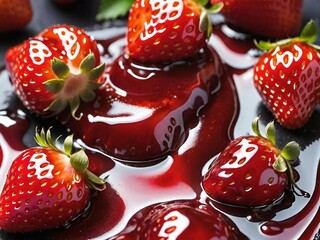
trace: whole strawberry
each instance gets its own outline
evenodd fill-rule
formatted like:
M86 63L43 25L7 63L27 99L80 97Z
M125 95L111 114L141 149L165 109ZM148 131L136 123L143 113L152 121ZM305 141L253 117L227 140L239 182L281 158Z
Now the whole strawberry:
M241 30L265 37L276 39L280 39L295 35L298 31L301 24L303 4L303 0L288 0L284 1L272 0L211 0L211 3L221 2L225 4L221 12L226 19L226 21Z
M146 1L142 0L136 0L133 5L129 13L127 39L127 45L130 56L138 61L147 62L152 62L171 61L178 60L190 57L196 54L202 48L206 45L206 40L210 33L211 26L207 12L200 4L200 1L192 0L150 0ZM220 3L214 6L208 11L215 12L220 10L222 6ZM209 1L201 1L205 4Z
M20 29L24 27L31 21L33 13L32 11L32 7L30 3L30 0L0 0L0 33L3 32L7 32L14 31Z
M72 154L72 135L66 138L64 144L64 150L59 150L52 141L50 130L45 133L43 129L40 134L36 133L35 139L40 146L28 149L19 155L12 164L9 170L7 177L0 199L0 229L9 232L29 232L42 230L57 227L66 224L83 211L88 205L91 195L90 188L101 190L105 188L104 181L96 176L87 169L88 165L88 158L83 149L77 152Z
M320 100L320 56L319 47L311 44L316 40L318 33L317 26L314 21L310 21L305 27L299 37L291 39L287 39L276 43L272 43L260 41L257 45L264 50L268 50L260 58L254 67L254 84L262 98L264 103L273 114L279 123L285 127L291 129L295 129L301 127L307 122Z
M100 64L100 56L97 44L94 40L81 29L72 26L64 25L50 27L36 36L8 50L6 54L6 66L17 94L25 106L31 111L40 115L56 114L60 112L70 105L71 112L74 117L81 101L89 102L95 98L95 94L94 90L99 87L104 80L102 74L104 70L104 64Z
M257 136L242 136L232 141L213 163L208 172L204 177L202 182L205 192L212 198L220 202L240 206L251 207L262 206L270 204L282 196L287 185L288 179L288 175L290 181L305 197L309 197L309 194L300 189L295 182L293 175L292 168L289 162L297 159L300 153L300 149L296 142L292 142L288 143L281 152L275 145L275 130L273 122L269 123L266 128L266 134L267 138L261 136L258 126L258 118L252 123L253 129Z

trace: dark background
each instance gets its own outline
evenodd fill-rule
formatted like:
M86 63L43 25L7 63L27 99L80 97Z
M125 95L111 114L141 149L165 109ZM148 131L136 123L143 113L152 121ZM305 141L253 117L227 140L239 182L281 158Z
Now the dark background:
M93 28L101 28L110 26L110 24L118 24L118 21L114 22L100 23L95 20L95 17L98 11L100 0L78 0L78 2L69 6L62 6L55 3L51 0L30 0L33 8L33 18L29 25L24 29L14 33L0 34L0 66L4 65L4 53L8 48L17 44L30 37L35 35L50 25L61 23L70 24L87 29ZM304 6L303 13L304 11L303 23L307 22L311 19L317 19L320 26L320 0L304 0ZM320 39L318 39L317 44L320 45ZM117 0L109 0L113 2Z

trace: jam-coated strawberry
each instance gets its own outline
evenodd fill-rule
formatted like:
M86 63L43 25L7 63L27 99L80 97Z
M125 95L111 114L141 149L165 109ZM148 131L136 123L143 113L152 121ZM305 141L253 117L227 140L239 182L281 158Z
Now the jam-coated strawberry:
M18 156L13 162L9 170L0 198L0 229L9 232L30 232L43 230L58 227L68 223L79 214L88 206L91 195L91 188L102 191L105 187L104 181L88 170L88 158L83 150L72 153L73 140L71 135L65 139L63 151L56 147L55 143L52 142L50 130L47 131L41 130L40 134L36 133L35 139L40 146L27 149Z
M241 30L254 34L273 39L280 39L295 35L299 30L302 18L302 10L303 0L287 0L285 1L271 0L211 0L211 3L221 2L225 4L221 12L225 17L227 22Z
M253 122L253 130L257 136L242 136L235 139L226 147L212 164L209 170L204 177L202 182L204 190L210 197L219 202L233 205L249 207L264 206L272 203L283 195L285 189L289 182L307 198L309 194L300 189L295 182L293 175L293 171L290 162L298 158L300 151L299 145L295 142L290 142L280 151L275 144L275 128L273 122L269 123L266 128L266 138L261 135L259 130L257 117Z
M17 94L25 106L31 111L41 115L45 115L62 112L69 104L71 111L74 118L81 101L88 102L92 101L95 97L95 89L99 87L104 80L101 76L104 70L104 64L100 64L100 56L97 44L93 38L88 35L81 29L73 26L63 25L59 25L50 27L32 38L27 40L21 44L10 49L6 54L6 66L10 76L13 85Z
M275 43L264 42L260 41L258 45L262 50L269 50L261 56L254 68L254 84L262 98L264 103L273 114L277 121L286 128L295 129L304 125L308 120L316 107L320 101L320 47L311 43L317 39L317 26L314 21L310 21L303 30L300 36L292 39L288 39Z
M247 237L241 233L234 223L223 214L207 205L202 204L196 201L180 201L165 202L151 206L140 211L132 217L124 231L110 239L114 240L119 239L153 240L172 239L180 240L191 239L247 239Z
M202 48L206 45L206 40L210 33L211 24L205 8L200 5L199 1L191 0L158 0L152 1L136 0L132 6L129 14L127 39L129 55L133 58L140 61L148 62L172 61L187 58L196 54ZM215 12L220 10L222 6L220 3L209 10Z

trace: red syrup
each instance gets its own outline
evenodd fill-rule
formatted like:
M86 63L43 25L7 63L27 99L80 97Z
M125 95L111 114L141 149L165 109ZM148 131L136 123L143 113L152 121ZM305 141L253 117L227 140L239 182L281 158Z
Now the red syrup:
M214 31L214 40L209 41L216 51L209 50L214 55L217 51L222 60L223 64L214 56L215 61L203 56L201 62L213 62L218 61L225 71L212 85L201 85L208 97L208 102L193 100L191 105L196 107L200 110L188 112L188 124L183 126L188 132L179 132L176 144L164 151L155 151L144 159L142 153L135 152L137 158L131 159L130 152L122 156L120 152L115 157L126 161L115 160L112 152L102 153L103 147L98 145L81 131L82 127L69 120L66 115L61 116L66 127L61 125L56 119L42 119L29 114L16 98L9 83L6 71L1 71L0 80L3 84L0 90L0 146L2 150L2 164L0 168L0 179L4 179L11 162L17 154L34 143L32 139L35 126L52 126L56 134L64 134L71 129L81 138L79 145L89 146L90 168L94 172L103 176L109 175L107 190L95 194L88 209L71 224L63 228L32 234L8 234L0 231L0 239L86 239L90 238L107 239L137 239L138 230L130 228L145 223L144 215L161 203L168 204L179 204L183 199L183 205L194 206L203 205L228 217L244 235L251 239L267 239L271 236L277 239L311 239L319 229L319 222L316 218L319 207L319 181L320 134L316 127L320 118L319 106L309 122L302 130L289 131L277 126L280 133L278 139L279 144L293 139L302 144L302 152L299 165L295 167L300 176L298 184L312 195L309 200L287 191L282 198L271 206L257 209L246 209L223 205L209 199L202 190L200 182L203 175L214 158L233 138L250 132L250 123L255 116L261 114L261 123L266 124L271 116L260 103L260 99L253 90L251 66L255 59L249 54L253 46L251 41L233 39L223 34L218 27ZM94 33L96 39L100 39L106 53L105 62L110 63L121 55L124 41L121 34L113 38L106 37L114 33L114 29ZM127 94L135 94L137 90L135 84L128 86L119 84L120 79L111 79L121 88L133 87ZM143 125L139 129L139 136L143 137L145 129ZM138 104L140 101L130 102L122 99L125 104ZM156 161L142 161L161 157ZM139 160L135 164L127 160ZM155 89L150 86L149 90L154 93ZM239 233L239 240L245 237ZM187 71L189 66L181 67ZM4 181L0 181L1 188ZM176 103L175 107L182 106ZM131 136L135 142L136 137Z

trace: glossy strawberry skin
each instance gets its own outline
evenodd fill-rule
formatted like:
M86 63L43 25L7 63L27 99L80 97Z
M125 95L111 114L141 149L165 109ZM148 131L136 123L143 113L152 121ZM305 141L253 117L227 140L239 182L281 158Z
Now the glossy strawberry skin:
M271 142L264 138L255 136L244 136L233 140L214 162L207 173L204 177L202 182L204 190L210 197L219 202L239 206L251 207L267 205L280 198L283 193L286 186L287 176L285 172L277 172L272 166L280 152Z
M90 52L94 53L96 61L95 66L100 65L100 56L96 42L80 28L66 25L59 25L50 27L32 38L27 40L21 44L8 50L6 54L6 67L9 73L13 85L18 96L26 107L31 111L40 115L47 115L52 112L44 110L52 103L56 96L45 87L44 83L48 80L57 78L51 67L51 61L55 57L68 64L72 72L77 72L81 62Z
M261 56L254 68L254 84L262 98L264 103L273 114L279 123L285 127L291 129L299 128L305 124L320 101L320 54L316 50L306 43L297 42L293 42L285 45L277 47Z
M282 39L290 36L294 36L297 32L299 30L302 18L302 14L303 0L290 0L286 1L268 0L211 0L211 3L223 2L224 6L221 12L225 17L227 22L244 31L265 37L275 39Z
M31 21L33 14L32 7L30 1L31 0L0 0L0 32L7 32L14 31L20 29L24 27Z
M87 206L91 194L89 189L83 176L75 171L70 164L69 159L65 154L46 148L39 147L26 150L17 157L10 168L0 199L0 229L9 232L29 232L42 230L56 227L65 224L80 213Z
M175 239L177 240L194 239L247 239L238 229L233 222L224 215L210 207L206 205L195 202L180 201L166 202L155 205L149 208L143 209L132 217L124 231L109 240L124 239L149 240Z
M136 60L144 62L149 62L172 61L187 58L196 54L206 43L207 33L200 30L200 22L201 8L199 4L192 0L156 1L150 1L136 0L133 5L129 13L127 38L129 55Z

